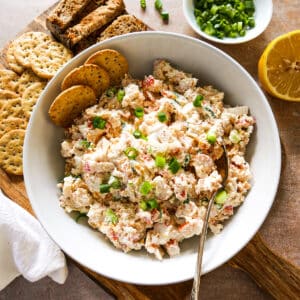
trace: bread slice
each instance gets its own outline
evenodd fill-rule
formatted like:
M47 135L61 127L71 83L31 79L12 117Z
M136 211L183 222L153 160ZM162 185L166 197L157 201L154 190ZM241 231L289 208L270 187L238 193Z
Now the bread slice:
M147 27L144 23L139 20L134 16L125 14L120 16L109 25L100 35L98 39L98 41L102 41L109 38L119 35L122 35L128 33L142 31L146 31Z
M61 40L67 47L72 48L81 41L89 36L89 35L102 28L109 23L115 18L124 12L125 8L123 0L107 0L105 4L97 8L90 13L88 15L81 19L79 23L67 29L64 34L60 35Z

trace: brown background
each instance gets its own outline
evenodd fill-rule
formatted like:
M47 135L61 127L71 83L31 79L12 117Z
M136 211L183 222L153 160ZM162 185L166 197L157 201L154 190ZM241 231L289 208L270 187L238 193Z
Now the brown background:
M299 218L300 214L299 204L300 182L300 103L289 103L268 97L278 123L282 145L283 155L283 166L280 184L277 196L271 212L260 231L267 243L272 249L299 266L300 262L299 240L300 232ZM109 295L93 282L75 266L70 262L70 275L65 285L59 286L48 279L44 279L36 283L29 283L20 277L0 293L0 299L31 299L35 298L56 299L112 299ZM267 43L280 34L300 27L300 5L299 0L275 0L273 18L267 30L260 36L254 40L241 45L226 46L219 44L214 45L231 55L245 67L256 80L257 78L257 61ZM204 299L271 299L268 295L261 291L249 277L241 271L225 265L205 276L202 285ZM29 0L25 1L19 0L0 0L1 7L0 16L0 24L1 28L0 41L2 45L16 34L31 18L56 1L48 0ZM148 7L145 13L139 9L139 0L125 0L128 11L133 13L154 29L158 30L178 32L196 36L188 26L182 15L180 0L165 0L164 5L170 14L170 21L168 25L163 24L153 7L154 1L147 0ZM150 298L155 299L162 299L158 291ZM181 285L186 289L188 285Z

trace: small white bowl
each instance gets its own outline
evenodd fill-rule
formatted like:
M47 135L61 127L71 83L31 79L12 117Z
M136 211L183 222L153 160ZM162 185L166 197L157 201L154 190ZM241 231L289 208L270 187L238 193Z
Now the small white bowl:
M202 31L196 21L194 14L194 0L183 0L183 9L185 17L187 21L194 31L200 35L208 40L219 43L228 44L237 44L246 42L251 40L255 38L261 34L265 30L269 24L271 20L273 11L273 5L272 0L254 0L255 6L255 12L254 16L255 20L255 27L246 31L246 35L241 37L233 38L227 38L220 39L213 36L209 35Z
M140 284L168 284L191 279L194 273L197 254L197 237L189 239L182 243L180 256L159 261L143 251L133 251L127 254L115 248L98 232L83 224L79 224L59 206L59 190L56 184L64 175L64 161L60 154L60 143L63 138L63 130L51 122L48 113L49 107L55 97L59 94L62 81L69 72L82 64L92 54L104 48L119 50L128 59L130 75L139 78L151 73L154 60L158 58L166 59L176 66L199 77L201 86L209 83L225 92L225 103L232 105L247 105L251 113L256 119L256 129L252 136L247 152L247 157L253 174L252 187L247 196L245 201L228 222L221 233L206 240L203 261L203 274L208 272L223 264L244 247L263 223L272 205L278 185L281 166L281 151L278 131L275 120L267 100L255 81L238 63L229 56L216 48L202 41L182 35L171 33L153 32L149 31L118 36L95 45L82 52L65 65L49 83L40 98L31 118L26 135L24 149L24 178L28 195L36 215L43 226L54 241L71 257L82 265L96 272L117 280Z

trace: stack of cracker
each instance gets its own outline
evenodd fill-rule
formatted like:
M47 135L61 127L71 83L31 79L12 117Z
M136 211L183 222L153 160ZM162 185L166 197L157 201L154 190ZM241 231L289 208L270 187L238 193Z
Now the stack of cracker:
M9 44L6 53L6 61L8 66L11 70L0 68L0 165L6 172L17 175L22 175L23 171L22 164L22 153L26 127L34 107L48 80L52 78L56 73L72 56L71 51L61 44L55 41L48 35L42 32L27 32Z
M123 15L125 11L123 0L79 0L75 1L71 0L61 0L54 10L51 12L46 21L47 28L51 31L53 35L65 45L76 52L80 51L94 43L98 40L103 40L110 37L127 33L147 30L147 26L133 16L127 15Z

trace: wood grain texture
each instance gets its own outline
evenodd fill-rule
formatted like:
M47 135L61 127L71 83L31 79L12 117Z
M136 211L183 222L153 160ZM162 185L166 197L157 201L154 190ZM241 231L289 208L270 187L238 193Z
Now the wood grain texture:
M299 205L295 207L300 191L300 127L299 123L300 113L300 107L298 103L287 103L268 96L269 101L278 123L283 151L283 165L280 184L275 203L269 217L260 231L249 244L230 261L230 265L242 269L252 276L259 286L266 290L276 299L296 299L300 294L300 285L299 272L300 258L299 247L300 225ZM274 0L274 13L272 21L266 32L254 40L245 44L232 46L222 45L216 45L233 57L244 66L253 77L257 80L257 61L267 43L281 33L300 27L300 21L298 17L300 13L300 7L297 1L287 0L283 1ZM138 286L112 280L91 271L82 266L78 265L85 273L120 299L188 299L192 284L192 280L172 285L158 286ZM181 7L181 0L164 1L165 7L170 13L170 21L168 25L164 24L153 7L149 4L146 12L139 9L139 1L125 0L127 11L141 19L151 28L155 30L172 31L186 34L196 37L183 18ZM22 176L9 176L0 169L0 186L7 195L30 213L34 214L27 197ZM48 32L45 26L45 18L53 8L49 8L46 12L39 16L20 33L32 30ZM0 55L0 63L7 67L3 50ZM283 256L276 255L270 248L275 250ZM288 18L289 22L285 23Z

